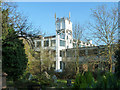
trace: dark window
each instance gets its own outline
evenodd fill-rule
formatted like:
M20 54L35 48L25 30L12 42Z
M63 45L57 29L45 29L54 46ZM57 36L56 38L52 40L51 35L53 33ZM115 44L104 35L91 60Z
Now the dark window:
M54 61L54 70L56 67L56 61Z
M56 51L54 50L52 51L51 51L53 56L56 57Z
M65 69L65 62L63 62L63 68L61 69Z
M67 51L66 53L67 57L71 57L72 55L71 51Z
M60 69L62 69L62 61L60 61Z
M65 55L65 51L60 51L60 57L64 57Z
M73 43L73 47L76 47L76 43Z
M97 49L93 49L94 54L97 55L98 54L98 50Z
M86 54L85 55L85 50L79 50L79 56L85 56Z
M65 46L65 41L61 40L60 41L60 46Z
M55 40L51 40L51 46L56 46L56 41Z
M96 49L89 49L88 51L88 55L97 55L98 54L98 50Z
M68 40L68 35L67 38Z
M62 51L60 51L60 57L62 57Z
M41 47L41 41L37 41L37 47Z
M49 40L45 40L47 41L44 41L44 47L48 47L49 45Z

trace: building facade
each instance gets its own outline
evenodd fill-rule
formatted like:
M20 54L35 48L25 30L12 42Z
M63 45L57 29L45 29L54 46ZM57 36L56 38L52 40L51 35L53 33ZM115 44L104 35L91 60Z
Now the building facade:
M56 19L55 17L55 19L56 35L44 37L42 36L39 37L41 38L37 38L34 40L35 46L35 50L38 51L40 50L40 46L41 47L44 49L48 49L52 50L55 54L55 69L56 71L61 72L62 70L62 60L61 53L62 55L62 50L70 49L74 48L76 44L76 40L73 38L72 23L70 19L70 15L69 18L69 19L64 17L62 18L58 18ZM91 40L87 42L81 41L80 40L79 47L88 47L93 46L92 41L93 40Z

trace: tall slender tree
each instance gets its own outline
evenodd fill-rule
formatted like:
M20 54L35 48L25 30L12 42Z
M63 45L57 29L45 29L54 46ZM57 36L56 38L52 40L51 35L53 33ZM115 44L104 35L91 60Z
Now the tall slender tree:
M79 61L80 63L79 58L79 52L80 54L79 49L79 45L83 35L84 29L84 27L82 26L79 25L81 24L75 24L73 27L73 37L75 41L75 49L77 50L75 50L76 64L76 74L80 73L79 72Z

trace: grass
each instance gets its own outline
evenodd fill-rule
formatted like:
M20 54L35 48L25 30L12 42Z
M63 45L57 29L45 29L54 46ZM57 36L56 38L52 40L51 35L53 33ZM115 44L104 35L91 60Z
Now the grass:
M67 88L68 88L67 84L67 80L62 79L58 79L57 82L56 86L54 87L59 88L64 88L62 87ZM72 84L74 84L74 80L73 79L71 80ZM70 87L72 87L71 85Z
M7 81L7 86L9 87L13 86L12 87L16 86L17 88L21 88L22 87L27 88L27 84L28 85L36 84L38 82L35 82L31 81L33 82L24 80L20 80L14 84L12 81ZM57 82L58 83L52 83L54 84L50 85L50 87L61 88L71 88L72 86L68 87L67 84L67 80L62 79L58 79ZM74 81L74 79L71 80L73 86ZM26 90L26 89L25 88L25 90Z

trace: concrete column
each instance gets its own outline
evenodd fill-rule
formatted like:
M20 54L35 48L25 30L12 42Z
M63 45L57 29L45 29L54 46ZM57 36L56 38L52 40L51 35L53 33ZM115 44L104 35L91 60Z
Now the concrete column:
M60 40L59 39L59 35L56 35L56 70L59 70L60 68L60 60L59 62L60 54L59 56L60 52L59 47Z
M51 47L51 39L49 39L49 47Z

